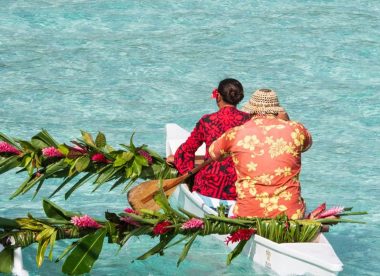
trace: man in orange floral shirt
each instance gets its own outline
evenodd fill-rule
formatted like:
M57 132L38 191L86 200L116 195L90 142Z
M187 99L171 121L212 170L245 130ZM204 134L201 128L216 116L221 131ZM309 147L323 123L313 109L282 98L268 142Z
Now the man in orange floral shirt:
M243 125L232 128L226 132L210 146L209 152L212 159L221 160L227 156L231 156L237 173L236 190L238 196L233 212L235 216L246 217L274 217L284 212L290 219L299 219L304 217L305 205L301 195L299 176L301 169L301 152L308 150L312 143L311 135L302 124L294 121L285 120L289 117L278 114L286 114L283 108L279 106L277 95L273 90L262 89L256 91L248 103L243 107L244 111L249 112L253 115L252 119Z

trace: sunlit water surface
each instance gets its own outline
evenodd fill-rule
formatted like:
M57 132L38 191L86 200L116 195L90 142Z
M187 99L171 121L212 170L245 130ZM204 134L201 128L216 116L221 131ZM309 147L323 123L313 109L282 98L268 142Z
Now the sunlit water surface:
M0 0L0 109L1 131L13 137L28 139L44 127L62 143L80 136L79 130L105 133L111 146L126 143L134 130L137 143L145 143L164 155L164 123L175 122L190 130L202 115L217 110L214 101L210 99L210 93L220 79L233 76L242 82L248 95L257 88L268 87L275 89L291 117L304 123L313 134L314 146L303 157L302 185L304 196L310 209L325 201L330 205L354 206L354 210L368 210L369 215L361 218L367 225L342 224L334 227L327 237L345 266L342 275L378 275L380 271L379 234L379 192L380 74L380 1L202 1L79 1L28 1ZM176 262L182 247L172 248L163 256L156 256L144 261L133 261L157 241L141 237L117 254L117 247L107 244L91 275L241 275L266 273L242 255L228 267L224 264L227 252L223 244L210 238L196 241L185 262L177 269ZM105 210L118 212L127 206L126 196L119 190L108 192L107 187L94 194L88 184L66 201L61 194L52 199L66 209L77 210L101 218ZM52 192L57 183L49 181L35 200L30 193L10 201L9 197L26 175L11 172L1 176L0 203L0 216L12 217L23 216L28 212L43 216L40 199ZM46 261L40 270L35 266L35 247L24 251L25 267L34 275L58 275L61 265ZM68 243L59 242L56 257Z

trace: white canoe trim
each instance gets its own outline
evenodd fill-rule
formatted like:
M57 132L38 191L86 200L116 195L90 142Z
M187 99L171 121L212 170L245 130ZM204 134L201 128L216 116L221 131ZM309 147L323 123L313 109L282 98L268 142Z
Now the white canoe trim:
M170 123L165 125L166 133L166 156L173 155L177 149L190 135L190 133L186 130L177 125L177 124ZM205 150L206 150L205 144L204 144L197 150L198 151L194 154L202 156L205 154Z
M303 243L285 243L279 244L259 236L255 235L245 247L243 253L251 258L254 262L271 270L271 271L281 275L301 275L305 274L318 275L336 275L343 270L343 265L339 258L335 253L333 248L323 234L319 234L313 242ZM216 215L216 212L204 204L202 200L199 200L191 193L186 184L180 184L169 200L174 206L183 208L197 216L202 217L206 214L211 214ZM175 124L166 124L166 131L167 136L166 145L166 155L174 154L177 148L186 140L190 133L179 126ZM197 151L196 155L204 155L205 147ZM214 235L218 240L224 240L226 236ZM235 243L231 248L237 245Z

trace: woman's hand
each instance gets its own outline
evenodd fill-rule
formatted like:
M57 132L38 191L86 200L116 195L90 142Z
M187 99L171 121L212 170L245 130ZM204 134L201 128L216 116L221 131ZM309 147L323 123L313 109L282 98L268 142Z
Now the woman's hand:
M173 167L174 165L174 155L170 155L166 158L166 162L168 165Z

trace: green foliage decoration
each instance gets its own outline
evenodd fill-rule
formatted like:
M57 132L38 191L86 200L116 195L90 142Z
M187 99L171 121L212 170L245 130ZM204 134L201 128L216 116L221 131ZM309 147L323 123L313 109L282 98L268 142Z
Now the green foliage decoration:
M14 219L0 218L0 242L5 249L0 254L0 272L7 273L12 266L12 250L17 247L24 248L34 243L38 244L36 256L36 263L41 266L46 257L46 253L49 247L48 259L53 260L53 251L55 242L64 239L71 239L75 241L65 249L56 260L57 262L66 258L62 267L63 272L70 275L76 275L90 272L101 252L104 241L118 245L120 250L131 237L147 235L158 239L158 243L136 259L143 260L157 254L161 255L172 246L184 243L182 251L178 259L177 266L184 261L197 237L216 234L227 235L226 241L239 243L228 255L226 262L228 264L241 253L244 247L249 241L253 233L278 243L301 242L307 242L312 240L320 233L323 224L336 224L340 222L359 222L340 218L291 220L284 216L273 218L227 218L222 211L219 215L207 215L202 219L185 210L177 210L172 208L162 190L155 199L162 209L160 211L144 210L138 213L129 208L120 213L105 212L105 220L93 220L94 226L85 226L76 224L73 218L84 217L79 213L65 210L48 199L43 199L43 208L47 218L35 218L29 213L27 217ZM366 214L366 212L351 212L345 211L340 215L359 215ZM239 235L245 231L252 234L247 235Z
M11 194L11 199L28 192L35 187L34 197L41 190L46 180L53 178L62 180L51 194L50 198L65 187L70 186L65 195L66 199L80 187L92 180L93 186L93 191L95 191L106 183L111 183L110 190L122 185L125 193L137 179L145 179L172 178L177 175L177 171L167 165L164 159L146 145L136 146L133 141L133 134L130 139L129 145L121 144L122 149L115 149L107 143L106 136L100 131L94 139L90 133L81 130L82 137L68 144L57 142L46 130L42 130L28 141L9 137L0 132L0 174L19 167L18 173L27 172L26 180Z

